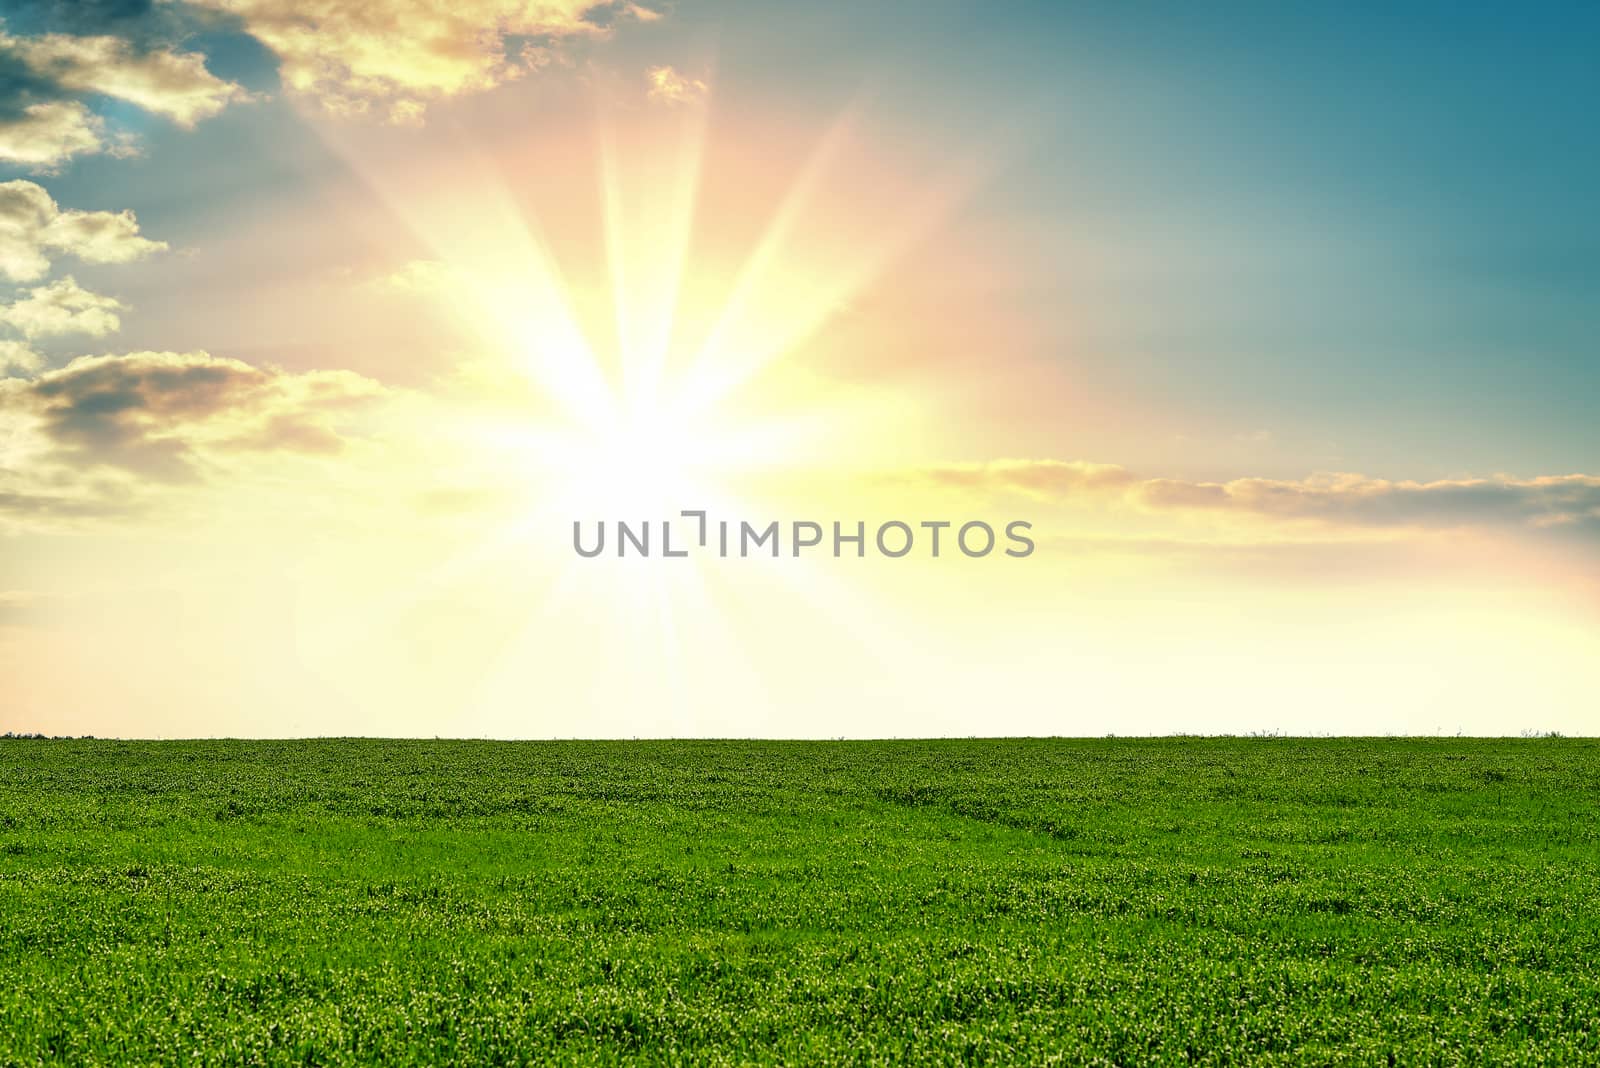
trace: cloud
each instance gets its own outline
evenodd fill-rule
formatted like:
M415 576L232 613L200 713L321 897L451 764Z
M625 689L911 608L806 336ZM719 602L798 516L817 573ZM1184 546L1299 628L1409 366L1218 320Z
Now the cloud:
M919 479L939 486L978 489L999 488L1041 498L1048 498L1085 491L1119 490L1135 482L1134 476L1121 466L1080 461L1036 460L1000 460L988 463L955 464L926 468L916 473Z
M121 328L118 312L126 307L116 299L83 289L72 277L68 276L47 285L34 288L28 297L6 306L0 306L0 322L12 326L29 339L69 334L85 334L100 338Z
M0 183L0 275L16 283L40 279L48 270L54 253L72 255L85 262L99 264L131 262L168 247L166 243L142 238L133 212L61 210L45 189L31 181L16 180Z
M390 273L373 278L361 283L359 288L372 293L391 296L411 296L439 294L461 284L457 274L449 265L437 260L411 260Z
M83 36L55 33L29 37L11 36L0 29L0 50L10 53L40 79L68 93L98 94L125 101L154 114L161 115L186 128L223 110L230 102L249 96L241 86L223 80L210 73L201 54L157 48L140 49L123 37L108 35Z
M574 41L605 37L619 21L652 18L656 13L632 3L595 3L590 0L462 0L447 4L428 0L308 0L290 5L279 0L192 0L194 5L237 15L244 29L279 57L281 81L290 91L316 100L330 113L351 116L378 112L391 121L416 122L429 101L485 90L518 78L548 59L551 50Z
M338 421L385 392L376 382L347 371L316 371L297 374L212 356L206 353L143 352L78 358L66 366L31 379L0 379L0 417L26 421L34 434L29 467L40 467L45 459L64 465L79 476L97 467L122 470L159 482L189 482L233 455L246 452L337 453L345 446Z
M37 171L48 173L73 156L97 153L106 148L103 122L78 101L52 101L30 104L11 116L0 115L0 159L26 165Z
M1035 499L1060 503L1119 503L1144 512L1239 515L1274 521L1309 523L1335 527L1447 529L1497 527L1543 528L1564 527L1600 529L1600 475L1575 474L1521 478L1506 476L1421 482L1378 479L1355 474L1326 474L1300 480L1244 478L1223 482L1139 477L1121 466L1052 460L1004 460L985 464L947 465L917 470L911 481L935 487L1018 493Z
M18 492L0 488L0 516L12 520L55 521L124 518L139 511L126 487L102 486L103 492L91 492L79 494ZM0 487L9 473L0 470Z
M645 22L653 22L659 20L662 16L660 12L640 6L627 0L608 0L608 2L594 3L583 12L583 20L604 29L611 28L619 23L630 19Z
M660 13L627 0L456 0L452 3L418 0L194 0L182 4L108 0L77 4L46 0L27 0L0 29L0 158L48 173L73 157L105 151L130 152L131 139L115 132L89 106L97 96L120 100L188 127L252 95L241 86L212 74L202 53L180 50L170 42L222 15L277 56L281 83L292 93L315 100L330 114L377 115L396 124L420 124L430 102L496 87L570 57L574 43L607 38L624 22L658 20ZM674 75L657 97L678 102L704 91L704 84Z
M1135 499L1147 508L1242 512L1280 519L1320 521L1340 525L1449 527L1503 525L1542 527L1600 520L1600 476L1577 474L1519 479L1507 476L1423 482L1376 479L1354 474L1332 474L1297 481L1244 478L1223 483L1152 479L1137 484Z
M645 75L648 83L647 99L654 102L672 105L693 103L702 100L708 92L708 86L705 81L684 76L670 66L659 66L648 69Z
M201 53L176 51L149 36L149 29L167 21L144 12L103 10L87 21L115 27L119 33L82 35L54 32L29 35L12 33L7 25L0 23L0 160L21 164L41 173L51 173L73 157L108 151L114 154L130 154L133 140L129 133L109 132L105 120L86 104L85 98L112 98L168 118L185 128L222 110L229 102L250 98L242 87L211 74ZM41 9L46 24L56 22L57 5Z
M0 339L0 376L32 373L42 366L42 357L31 349L27 343L15 340Z

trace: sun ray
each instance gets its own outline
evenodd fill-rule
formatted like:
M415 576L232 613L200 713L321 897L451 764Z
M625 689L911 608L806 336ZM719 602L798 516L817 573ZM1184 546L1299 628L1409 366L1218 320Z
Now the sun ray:
M763 589L820 624L861 669L911 656L891 618L814 561L791 559L665 561L578 557L567 542L573 521L664 520L695 507L732 522L773 518L774 476L805 472L892 424L898 411L850 391L770 389L759 404L729 404L732 394L798 348L846 302L874 283L926 232L946 220L983 173L959 162L861 233L847 236L848 252L808 263L800 248L817 235L829 188L864 119L859 99L824 128L709 317L711 325L695 347L678 349L708 137L705 106L626 118L597 106L592 134L604 297L578 311L570 278L540 220L480 145L458 144L452 165L472 197L418 197L390 171L349 150L351 164L445 269L448 308L485 350L505 354L555 406L554 414L521 420L467 415L469 437L506 480L523 485L528 501L514 518L491 521L355 617L328 620L308 635L318 660L329 663L366 634L410 627L431 605L495 585L530 596L522 623L494 633L477 687L481 708L515 707L516 685L533 670L557 673L567 696L601 710L649 699L663 726L697 720L689 680L714 671L758 707L770 707L775 634L751 628ZM607 643L626 649L631 661L623 674L606 668ZM796 264L818 272L795 285ZM601 354L616 354L613 376Z
M639 358L634 326L635 316L634 294L629 275L629 258L625 244L625 210L621 188L615 134L608 116L599 109L595 123L604 237L616 336L620 355L620 378L624 393L636 389L637 369Z
M458 133L452 140L450 180L430 183L440 188L473 189L473 196L417 197L415 188L404 181L405 173L380 157L370 158L334 124L312 124L322 141L446 271L448 305L459 324L488 350L513 354L519 367L575 422L600 425L613 415L613 397L593 348L582 331L568 295L570 288L532 209L520 205L480 146Z
M664 149L652 139L625 154L608 107L597 102L595 123L599 189L614 325L621 358L619 404L634 411L659 409L690 245L705 148L708 110L703 102L681 108L681 121L663 124L671 133L672 144ZM625 173L635 179L625 185Z
M693 414L714 407L776 360L797 349L920 240L948 218L994 166L992 156L973 155L918 194L886 230L854 250L852 263L838 264L814 290L790 297L784 303L788 316L765 314L758 326L743 319L747 286L753 286L763 267L781 254L783 241L794 221L788 218L767 233L741 285L738 303L733 303L707 339L694 366L696 371L684 387L685 409Z
M783 199L753 251L742 268L711 329L699 348L687 371L690 381L706 374L706 365L723 352L727 335L746 313L751 297L765 281L769 272L782 253L793 230L810 204L822 179L846 143L858 119L860 101L840 113L819 139Z

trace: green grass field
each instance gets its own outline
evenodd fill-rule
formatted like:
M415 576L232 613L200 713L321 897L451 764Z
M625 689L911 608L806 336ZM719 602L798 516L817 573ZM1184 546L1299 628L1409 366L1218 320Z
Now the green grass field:
M831 743L701 742L535 743L367 741L229 742L0 741L0 1063L954 1063L1600 1063L1600 743L1589 741L1170 739Z

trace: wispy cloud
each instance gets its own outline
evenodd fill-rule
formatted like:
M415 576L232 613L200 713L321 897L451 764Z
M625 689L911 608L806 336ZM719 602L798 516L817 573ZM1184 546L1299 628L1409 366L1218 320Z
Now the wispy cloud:
M1007 459L987 463L949 464L919 469L912 477L935 485L979 490L1002 489L1046 498L1087 491L1120 491L1136 482L1135 475L1119 465L1076 461Z
M447 264L441 261L420 259L406 262L392 271L366 280L358 284L361 290L375 294L405 296L430 295L443 293L461 284L458 274Z
M705 97L710 89L704 80L685 76L670 66L657 66L647 70L646 77L648 85L647 98L656 103L675 105L697 102Z
M1118 465L1052 460L1003 460L984 464L944 465L920 469L908 477L925 485L974 491L1016 493L1041 501L1103 505L1110 501L1149 513L1181 512L1241 515L1281 521L1310 522L1336 526L1446 528L1515 526L1529 529L1595 524L1600 530L1600 476L1581 473L1523 478L1507 476L1426 481L1390 480L1345 473L1319 475L1300 480L1244 478L1220 482L1141 477Z

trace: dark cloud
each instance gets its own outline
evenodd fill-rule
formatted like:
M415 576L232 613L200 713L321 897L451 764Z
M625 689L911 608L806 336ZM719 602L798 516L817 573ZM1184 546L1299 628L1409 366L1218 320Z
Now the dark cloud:
M54 82L33 69L18 56L0 47L0 122L21 119L29 106L59 99L61 94Z
M60 458L77 465L106 465L166 483L197 479L205 459L238 452L267 451L329 455L345 445L330 418L378 395L377 384L347 372L315 372L297 375L197 353L138 353L125 356L84 358L26 383L15 383L0 399L0 407L25 410L37 418L39 430Z
M37 382L32 393L41 400L45 432L59 445L82 458L125 468L156 478L174 480L193 475L187 444L179 437L166 437L175 427L248 402L265 380L266 374L244 365L208 364L161 366L130 359L75 366Z
M182 33L184 12L180 6L168 4L158 5L151 0L7 0L4 13L7 28L14 33L29 35L48 33L66 33L76 35L112 34L136 41L152 42L158 39L169 39Z

